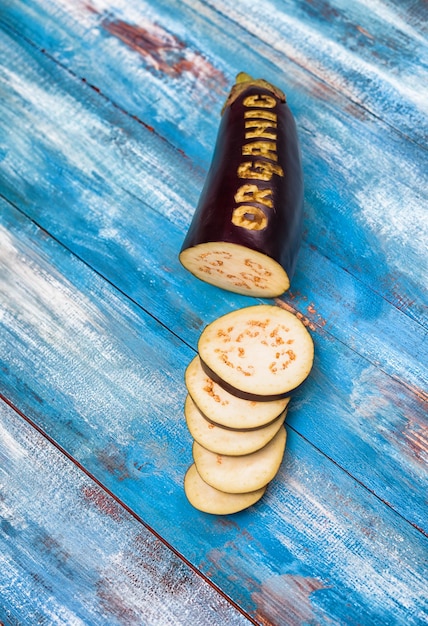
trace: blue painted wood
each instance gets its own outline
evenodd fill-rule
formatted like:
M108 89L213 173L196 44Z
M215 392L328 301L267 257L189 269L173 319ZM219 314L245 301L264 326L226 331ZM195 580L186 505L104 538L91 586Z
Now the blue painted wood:
M236 73L244 68L283 86L296 117L301 135L306 185L306 241L357 277L362 282L426 326L426 285L420 278L428 270L421 224L428 199L424 136L428 128L424 98L415 86L427 79L426 64L427 45L417 27L406 26L404 10L379 1L369 11L365 2L320 3L319 15L299 2L254 8L246 3L216 4L214 10L205 3L147 2L123 2L119 0L81 5L70 13L68 3L9 3L3 19L19 33L23 33L78 76L172 143L203 167L208 167L218 123L218 115L229 87ZM371 41L364 32L369 18L373 44L357 46L355 41ZM404 140L403 133L422 141L421 147ZM73 44L80 33L84 23L86 40ZM400 54L402 74L398 80L396 59ZM191 211L183 211L181 201L179 215L190 217ZM402 210L403 205L413 207L410 216ZM413 46L403 46L403 38ZM168 60L177 70L169 70Z
M201 105L206 111L219 93L224 93L233 75L229 73L230 60L222 49L229 46L229 56L241 55L241 42L251 43L247 58L253 62L255 51L283 70L294 64L303 68L315 79L313 84L326 83L364 111L384 120L391 126L422 143L426 140L426 102L417 87L425 78L428 51L426 26L428 11L424 2L407 2L357 0L351 4L345 0L273 1L260 5L253 1L160 0L154 5L148 1L100 0L78 4L74 11L62 0L16 2L6 0L4 14L6 21L31 40L41 45L57 59L99 87L104 86L116 101L126 102L125 109L137 115L148 107L148 97L140 90L123 90L123 81L134 87L143 66L150 72L145 77L149 86L165 91L162 75L166 74L186 88L180 93L185 109L189 98L193 98L197 79ZM75 36L85 23L85 42L90 41L90 56L97 48L104 53L96 66L83 58L84 43L78 49ZM119 54L123 73L115 77L114 70ZM172 88L169 93L175 104L178 95ZM157 122L166 117L162 111L157 111ZM60 18L62 29L55 28ZM185 135L188 127L181 125Z
M1 168L2 187L17 206L195 349L202 325L233 308L247 305L253 299L239 298L198 282L181 268L176 257L184 234L183 217L174 205L174 199L186 200L185 211L191 210L189 197L198 196L195 186L187 192L184 185L195 173L192 165L164 141L112 106L38 52L34 61L32 48L22 44L12 57L13 41L9 47L15 79L8 78L2 113L10 128L24 130L15 133ZM298 413L289 418L300 433L415 524L426 529L426 513L423 457L426 449L424 418L427 373L424 329L306 244L302 250L292 293L284 301L307 316L317 335L317 357L312 386L307 390ZM384 462L373 470L373 460L381 455ZM385 430L394 434L385 448ZM410 494L406 491L410 475L413 488ZM161 162L170 175L162 178ZM354 446L356 432L363 448ZM179 222L176 227L161 215ZM36 94L31 87L40 85ZM53 102L56 113L52 120Z
M4 306L2 342L2 379L5 395L145 522L259 622L285 623L294 610L298 624L314 619L327 624L329 620L360 623L369 616L375 623L381 615L397 624L420 623L427 609L422 592L428 539L291 428L284 462L266 497L258 505L235 516L219 518L197 512L187 503L182 486L183 474L191 462L190 439L182 412L185 392L182 374L194 351L19 213L3 206L1 240ZM304 419L306 402L325 397L324 407L337 396L326 390L338 385L335 377L315 372L306 393L289 409ZM362 463L366 463L365 441L353 436ZM413 485L408 485L406 497L414 497ZM370 454L371 471L380 471ZM317 386L325 379L324 394Z
M1 383L3 393L178 550L261 623L424 623L428 614L423 592L428 541L418 529L426 531L426 360L427 178L424 139L428 121L420 84L426 75L425 5L415 2L316 0L260 3L194 1L94 0L71 5L60 0L5 1L0 11L2 26L0 191L7 200L1 203L2 366ZM289 444L281 472L257 507L231 518L213 518L194 511L183 497L182 478L190 460L190 440L181 411L185 393L182 377L203 325L226 311L255 301L227 294L194 280L178 265L177 254L209 164L223 100L236 72L244 68L285 88L301 135L306 184L305 236L291 291L276 302L297 312L312 329L316 346L316 364L304 393L293 399L288 418ZM37 605L36 591L29 595L28 612Z
M204 0L204 3L241 29L249 33L272 49L272 53L291 60L340 93L361 109L362 114L370 113L425 146L428 133L426 100L417 86L427 79L428 49L427 28L428 10L425 2L412 3L408 8L404 3L385 0L372 2L361 0L350 3L345 0L301 2L297 0L275 1L260 4L255 0L236 2L232 0ZM417 18L410 21L412 10Z
M175 624L225 624L242 625L251 623L240 612L118 503L7 405L0 401L0 526L0 619L2 624L62 624L121 625L125 626Z

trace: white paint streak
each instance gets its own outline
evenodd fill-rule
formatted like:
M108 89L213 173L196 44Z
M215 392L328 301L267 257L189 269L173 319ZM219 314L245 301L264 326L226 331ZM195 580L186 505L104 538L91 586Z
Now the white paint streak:
M377 16L381 20L390 26L394 30L400 31L406 35L412 40L419 41L425 48L427 44L427 39L418 33L418 31L400 17L398 11L393 10L383 2L374 2L371 0L358 0L359 4L365 7L368 12ZM368 22L371 20L368 16ZM397 5L397 9L399 9L399 5ZM402 8L405 12L405 7Z
M3 68L4 80L9 84L9 88L15 92L27 105L26 109L27 115L26 123L37 131L38 136L44 139L46 149L60 153L67 157L68 165L86 173L92 171L102 156L100 152L97 154L90 150L90 142L86 140L92 136L96 136L99 142L108 144L113 140L110 129L102 123L100 117L92 114L85 105L80 103L64 92L50 92L40 80L33 81L19 73ZM45 167L44 161L46 157L43 153L34 150L34 139L33 135L28 135L27 151L24 145L19 152L23 154L31 154L33 158L40 161L38 171L44 171ZM68 150L70 131L79 136L87 145L87 150ZM27 137L13 129L14 140L9 140L11 144L17 141L26 142Z
M399 94L402 99L412 103L423 112L428 112L426 92L419 87L427 80L426 73L422 71L417 63L413 64L416 71L395 77L391 71L384 71L381 66L364 60L360 55L324 35L320 29L316 29L299 19L293 17L288 13L279 11L273 3L267 1L263 2L262 11L259 3L253 1L244 3L216 2L215 9L219 10L276 50L306 67L315 69L329 81L340 85L341 92L349 97L358 98L363 103L367 94L350 81L344 82L343 74L353 75L358 74L366 81L382 82L384 91L389 87L393 94ZM320 59L325 59L324 66ZM338 71L333 68L339 66Z
M415 268L421 277L428 272L428 257L426 253L428 237L428 214L426 200L419 195L415 188L403 183L397 178L394 185L393 178L387 176L383 179L379 178L374 185L372 180L370 185L356 194L362 215L369 229L377 235L380 247L383 253L403 275L415 272ZM394 163L389 163L390 168L400 168L399 159ZM403 250L404 254L396 254L397 247Z
M17 468L13 469L6 450L7 481L0 500L0 510L9 523L7 529L10 535L0 533L0 592L5 608L14 607L15 615L27 618L25 623L44 619L50 624L66 624L72 626L118 623L132 625L173 626L177 624L243 624L247 621L219 594L208 585L130 515L53 446L47 445L42 436L19 418L6 405L0 405L0 416L12 438L26 448L27 454Z
M26 189L30 184L48 194L61 211L64 203L79 198L79 204L87 207L88 219L108 227L123 209L123 195L130 193L174 221L183 221L183 215L191 216L194 206L184 200L190 175L178 179L172 171L178 161L184 169L192 168L191 164L183 161L181 155L151 132L139 129L135 137L100 114L100 110L91 108L86 101L81 102L71 94L47 84L39 68L32 69L30 60L23 73L19 68L20 58L15 72L3 67L0 74L8 87L9 106L6 112L7 120L3 129L5 144L14 145L13 157L4 157L2 164L5 174L16 180L15 185L19 189L25 179ZM167 93L160 114L166 120L174 119L177 105ZM14 112L25 107L27 126L35 129L34 134L19 131L21 125ZM120 53L130 55L131 75L142 71L129 49ZM141 84L154 80L144 72L141 78ZM53 160L55 154L55 167L47 167L46 158ZM166 167L169 160L173 160L174 166ZM64 188L63 194L58 193L58 187ZM120 45L114 39L109 45ZM38 179L43 172L43 181Z
M339 119L334 119L330 114L324 119L324 114L318 110L314 116L301 116L300 124L311 133L306 140L311 143L310 153L314 153L327 164L332 176L326 189L334 189L342 180L347 181L347 190L337 189L338 193L352 193L355 204L353 208L354 220L363 224L364 231L373 233L377 238L379 246L390 267L400 271L405 276L416 272L421 275L428 270L426 248L428 237L428 195L422 193L428 189L428 177L425 189L421 183L424 176L423 163L405 158L394 146L386 152L383 147L382 140L364 144L366 136L362 134L352 134L349 127ZM345 214L349 211L349 206L335 207ZM421 154L415 150L415 155Z
M100 428L100 422L118 446L126 446L133 439L132 432L124 426L138 416L142 419L153 412L152 403L157 402L156 413L160 412L160 419L168 420L169 411L173 411L182 401L180 389L173 390L167 379L168 373L154 367L154 362L141 340L135 338L136 348L140 345L141 354L132 352L111 329L112 323L125 324L125 319L138 320L136 315L115 292L104 285L103 303L97 297L92 300L78 291L68 280L38 258L33 258L34 253L29 249L22 250L23 242L14 240L4 228L0 227L0 257L2 297L7 305L5 309L3 338L9 333L16 345L16 352L6 356L8 348L4 346L5 358L16 371L20 370L23 357L31 360L28 366L37 369L39 381L45 379L56 388L56 393L71 403L75 412L93 429ZM21 354L20 345L25 346L25 353ZM166 396L164 392L167 386L171 392Z
M2 274L2 287L5 299L8 304L8 310L14 308L18 320L24 318L34 325L38 322L38 336L45 342L64 339L64 329L68 328L78 334L90 319L86 312L86 307L76 301L75 295L69 285L50 274L46 273L41 266L34 264L29 256L23 256L22 252L8 231L0 224L0 262L3 269ZM44 316L42 309L49 310L51 317L61 319L63 323L52 326ZM33 297L27 298L28 294Z
M0 443L1 441L0 451L1 453L1 448L6 448L9 456L15 461L19 461L25 456L26 452L23 446L18 443L15 438L13 438L5 427L0 423ZM1 463L0 468L1 470Z
M336 486L328 483L325 479L319 484L319 479L325 478L312 473L307 482L298 477L287 477L287 495L283 494L275 499L275 511L271 513L278 519L268 526L278 541L300 561L312 568L311 557L306 548L308 544L317 546L317 559L324 563L332 579L340 579L344 586L354 590L358 594L389 612L393 613L399 605L416 614L419 610L420 597L416 590L424 588L424 582L416 572L408 570L408 575L404 574L406 566L402 559L403 555L397 547L404 539L393 531L389 538L387 528L382 528L381 519L370 519L370 514L366 511L364 524L373 525L371 532L376 536L376 554L373 553L373 537L365 537L361 530L350 523L351 518L355 522L362 511L349 513L349 518L333 512L338 510L334 503L324 506L319 494L335 492ZM289 524L294 530L292 540L284 530ZM388 564L388 569L379 572L379 563ZM302 541L296 541L299 531L302 536ZM347 506L342 500L342 508Z

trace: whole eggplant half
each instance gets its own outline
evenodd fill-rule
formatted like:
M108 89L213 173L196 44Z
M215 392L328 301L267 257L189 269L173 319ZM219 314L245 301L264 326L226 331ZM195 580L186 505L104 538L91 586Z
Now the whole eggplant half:
M261 79L254 79L241 72L225 104L212 161L199 202L179 256L182 265L200 279L227 290L256 297L274 297L280 295L289 288L296 262L301 240L303 212L303 177L299 142L295 122L282 91Z

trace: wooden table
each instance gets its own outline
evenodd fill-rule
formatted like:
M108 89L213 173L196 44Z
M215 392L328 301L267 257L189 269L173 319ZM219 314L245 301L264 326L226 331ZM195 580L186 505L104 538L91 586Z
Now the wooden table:
M5 625L65 624L136 625L290 624L411 625L427 623L427 250L428 6L421 0L296 0L260 2L253 0L3 0L0 10L1 31L0 252L1 257L0 622ZM229 311L262 301L217 289L192 277L179 263L178 254L209 167L224 100L240 70L271 81L285 91L299 130L305 178L305 234L290 290L275 302L301 315L315 341L315 363L307 384L292 400L287 420L288 445L281 468L261 502L230 517L197 512L184 497L183 477L192 460L191 439L184 420L184 374L204 325Z

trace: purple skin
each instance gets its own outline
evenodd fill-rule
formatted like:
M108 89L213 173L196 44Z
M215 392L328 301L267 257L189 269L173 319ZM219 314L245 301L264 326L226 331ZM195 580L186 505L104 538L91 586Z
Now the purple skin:
M295 121L287 104L269 90L256 86L250 86L231 104L226 107L222 117L213 158L197 208L182 247L181 251L202 243L220 241L238 244L265 254L279 263L285 270L290 280L294 272L301 239L303 215L303 177L299 144ZM241 204L255 209L259 215L266 216L266 227L258 230L234 224L232 220L234 210L241 205L236 197L237 191L244 185L255 185L264 195L264 202L244 200ZM250 111L257 117L257 111L273 112L277 120L257 134L257 128L248 128L249 119L243 116ZM254 152L249 155L243 154L246 146L254 142L261 142L275 148L265 157ZM243 177L242 164L256 161L262 164L262 175L258 177L254 167L247 177ZM244 101L251 95L259 95L271 106L244 106ZM279 168L280 174L272 173L269 180L263 180L263 164L267 167ZM241 165L241 177L237 174Z

